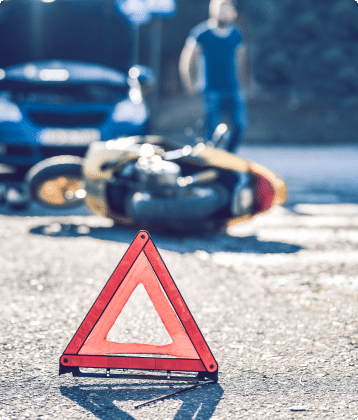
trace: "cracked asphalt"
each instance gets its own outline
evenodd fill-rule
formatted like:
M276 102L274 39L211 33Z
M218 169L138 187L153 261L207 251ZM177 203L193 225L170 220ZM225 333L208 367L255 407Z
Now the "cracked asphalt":
M223 232L175 237L152 233L152 238L219 364L219 382L135 410L135 405L182 388L184 384L165 381L74 378L68 374L58 377L58 360L67 344L136 234L135 230L114 228L109 221L88 214L85 209L63 212L52 212L34 205L25 212L13 213L5 206L0 206L0 290L1 302L0 325L0 419L180 419L298 419L303 418L358 419L358 392L356 374L358 363L358 213L357 149L343 146L322 148L244 147L241 153L275 170L287 179L290 195L287 206L274 208L266 214ZM143 340L160 343L167 339L166 333L148 302L146 294L139 294L134 301L129 301L126 314L116 334L124 340Z

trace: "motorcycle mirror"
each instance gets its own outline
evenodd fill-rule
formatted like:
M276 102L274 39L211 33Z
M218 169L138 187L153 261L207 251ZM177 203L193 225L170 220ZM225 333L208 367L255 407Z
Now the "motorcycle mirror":
M227 132L228 128L228 126L224 123L222 123L218 125L215 130L213 136L221 136Z
M228 126L224 123L220 123L216 128L213 134L211 139L211 143L215 146L217 146L229 136L230 132Z

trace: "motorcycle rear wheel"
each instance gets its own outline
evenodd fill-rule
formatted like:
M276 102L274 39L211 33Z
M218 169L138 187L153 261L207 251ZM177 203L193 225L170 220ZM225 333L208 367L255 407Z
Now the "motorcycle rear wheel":
M28 186L31 198L42 205L53 208L72 208L83 204L85 195L84 185L82 179L82 158L75 156L57 156L45 160L35 165L27 174L25 180Z

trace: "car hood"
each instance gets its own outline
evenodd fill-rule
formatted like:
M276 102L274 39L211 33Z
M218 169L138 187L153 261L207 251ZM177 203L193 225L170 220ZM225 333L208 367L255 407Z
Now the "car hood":
M26 63L9 67L4 70L3 78L0 81L0 90L8 90L14 87L24 84L57 85L70 84L85 84L92 83L109 85L118 87L127 85L127 78L124 73L105 66L74 61L58 60L52 60L50 61L39 61Z

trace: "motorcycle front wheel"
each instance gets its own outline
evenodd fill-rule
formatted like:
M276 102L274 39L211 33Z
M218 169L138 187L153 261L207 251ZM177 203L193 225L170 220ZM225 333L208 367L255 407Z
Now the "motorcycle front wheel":
M28 186L31 198L42 205L53 208L70 208L82 205L86 194L84 188L84 184L82 180L82 158L75 156L56 156L40 162L30 169L26 176L25 180Z

